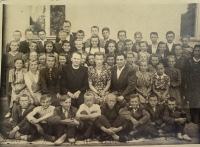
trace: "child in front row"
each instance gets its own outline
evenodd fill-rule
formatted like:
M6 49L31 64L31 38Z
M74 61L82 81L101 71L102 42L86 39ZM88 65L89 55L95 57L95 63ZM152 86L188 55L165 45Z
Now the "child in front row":
M88 92L84 94L84 103L80 105L80 106L76 114L76 117L79 118L80 118L84 125L83 129L84 133L83 135L77 137L79 138L76 139L81 140L86 140L90 141L89 137L91 139L94 132L92 132L94 129L94 124L98 116L102 115L101 114L100 106L98 104L94 104L95 98L94 94L92 92Z
M37 127L38 133L42 135L44 139L48 141L53 142L55 141L55 136L52 136L53 132L53 129L51 125L49 124L48 123L48 118L52 116L54 112L55 107L53 106L51 106L51 96L49 94L45 94L41 96L40 102L41 106L35 107L32 112L30 112L27 116L28 121Z
M169 76L167 76L164 72L165 68L164 70L164 66L163 63L159 62L156 66L156 73L153 78L153 92L158 95L158 99L159 103L165 103L165 101L168 97L169 99L169 92L170 80Z

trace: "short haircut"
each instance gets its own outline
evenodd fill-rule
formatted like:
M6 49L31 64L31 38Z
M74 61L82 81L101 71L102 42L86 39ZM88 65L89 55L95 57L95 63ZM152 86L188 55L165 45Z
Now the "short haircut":
M156 64L156 69L157 67L157 66L162 65L164 68L164 64L161 62L159 62Z
M37 47L37 43L34 41L30 41L28 44L29 48L30 47L32 43L36 44Z
M179 42L178 44L175 44L175 49L176 47L176 46L180 46L182 50L182 46Z
M181 37L181 41L183 41L184 38L187 38L190 42L190 36L188 35L183 36Z
M19 32L21 36L22 36L22 35L21 31L17 30L16 29L13 33L13 36L15 32Z
M86 52L82 52L82 57L83 55L87 57L88 55L88 53Z
M116 55L116 60L117 58L117 56L123 56L125 60L127 57L124 53L120 52L119 51Z
M21 97L27 97L29 101L30 99L29 95L25 94L22 94L19 98L20 101L21 99Z
M166 46L166 43L162 41L161 40L158 44L158 48L160 44L165 44Z
M175 35L176 34L172 31L168 31L166 32L166 36L169 34L173 34L174 37Z
M92 97L94 99L95 96L93 92L89 91L87 91L84 95L84 99L87 97Z
M82 57L82 54L79 52L73 52L71 57L73 57L74 53L75 54L81 55L79 56Z
M176 102L176 98L172 97L170 97L167 99L167 103L168 101L172 102Z
M151 97L156 97L158 101L158 95L154 93L151 93L148 97L149 100Z
M97 28L99 32L99 27L97 26L92 26L91 28L91 32L93 28Z
M37 35L39 35L39 32L44 32L46 35L46 31L44 29L40 29L37 31Z
M125 30L121 30L119 31L118 32L118 37L119 35L119 34L123 32L123 34L124 32L126 36L126 31Z
M46 59L46 54L44 53L39 53L38 55L38 59L41 55L42 57L44 54Z
M132 51L128 51L126 55L128 56L129 55L133 55L131 56L135 57L134 53Z
M105 27L102 29L102 34L103 32L103 31L107 31L110 32L110 29L107 27Z
M10 43L10 46L12 42L16 42L19 47L19 42L18 42L14 40L13 39Z
M59 59L60 57L61 56L66 58L66 56L64 53L60 53L58 56ZM66 60L67 60L68 59L66 59Z
M61 24L63 25L65 23L69 23L71 27L71 22L67 20L66 20Z
M137 31L137 32L134 33L134 37L137 37L135 36L140 35L142 38L142 32Z
M61 95L60 100L62 102L66 101L68 99L72 99L67 95Z
M149 62L150 64L153 57L157 57L158 59L158 63L160 60L160 56L158 54L154 53L152 53L149 58Z
M29 65L30 65L32 61L32 63L35 62L38 64L40 62L37 60L29 60Z
M197 49L195 48L200 48L200 45L195 45L193 50Z
M147 41L142 41L139 43L139 47L142 43L145 43L148 48L148 44Z
M156 35L158 38L158 33L156 32L151 32L150 35L151 38L151 35Z
M77 33L83 33L85 36L85 32L82 30L78 30Z
M51 102L51 98L50 94L43 94L41 97L40 102L41 102L47 99L50 99Z
M133 41L131 39L127 39L126 38L125 43L130 42L132 42L133 45Z
M113 54L107 54L106 57L105 61L107 61L107 59L111 57L115 58L115 55Z
M169 62L169 59L173 59L176 60L175 56L172 54L173 55L168 55L167 58L167 62Z
M105 58L105 54L102 52L96 52L94 53L94 57L97 56L103 56L103 58Z
M70 44L70 48L71 46L71 45L69 41L68 40L64 40L63 42L62 40L62 46L66 43Z
M90 53L89 52L88 57L90 56L94 56L95 55Z
M107 101L109 97L114 97L115 99L116 100L117 100L117 96L116 95L112 93L108 93L106 97L106 99Z
M139 60L138 63L139 67L143 61L144 62L148 65L148 61L146 60Z
M30 29L26 29L25 31L25 35L27 32L32 32L32 33L34 32Z
M139 102L140 100L139 95L135 94L131 94L130 97L130 99L138 98Z
M63 30L61 30L60 32L59 30L59 35L62 33L68 34Z
M46 58L50 57L54 58L55 62L56 60L56 58L54 54L52 53L47 53Z

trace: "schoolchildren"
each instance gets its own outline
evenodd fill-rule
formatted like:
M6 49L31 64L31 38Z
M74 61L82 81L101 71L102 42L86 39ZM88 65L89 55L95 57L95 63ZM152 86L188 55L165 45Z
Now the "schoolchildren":
M38 133L42 135L44 139L48 141L53 142L55 141L55 136L53 136L53 130L52 126L48 123L48 118L52 116L54 112L55 107L53 106L51 106L52 101L51 100L51 96L47 94L43 94L40 100L40 102L41 106L38 106L33 109L27 116L28 121L34 125L36 126ZM37 118L36 116L37 114Z
M94 131L94 124L97 118L97 117L101 115L101 110L99 105L98 104L94 104L94 94L92 92L88 92L84 94L84 103L80 105L80 106L76 114L77 117L80 118L84 125L84 128L82 129L86 130L83 135L77 137L79 138L76 139L81 140L86 140L90 141L88 139L92 137L92 131Z
M165 103L166 99L169 98L169 92L170 80L169 76L167 76L164 72L165 68L164 70L164 66L163 63L159 62L156 66L156 73L153 78L153 85L152 89L154 93L158 95L158 99L159 103Z
M183 53L186 57L190 58L192 53L193 49L189 44L190 40L190 36L186 35L186 36L181 37L181 41L182 45Z
M110 29L108 27L104 27L102 30L102 35L104 39L103 38L104 43L103 41L104 45L104 47L106 54L108 51L108 44L111 40L112 41L116 43L116 41L112 39L109 38L110 33Z
M125 55L126 54L129 52L133 52L135 58L138 59L138 53L133 51L133 41L129 39L126 39L125 42L125 47L126 47L124 51Z
M24 54L25 54L30 51L29 46L29 42L32 41L33 33L31 29L26 29L25 32L25 37L26 39L20 43L19 50L19 52L23 53Z
M158 47L156 52L160 57L160 61L164 64L165 68L167 66L166 59L166 58L169 54L168 50L167 52L166 49L166 43L162 41L161 40L158 44Z
M148 48L153 52L151 53L156 53L157 48L158 46L158 42L157 41L159 37L158 38L158 33L156 32L151 32L150 34L150 38L152 42L151 46L150 44Z
M122 51L125 49L125 40L127 36L126 35L126 31L125 30L121 30L117 32L119 33L117 34L119 41L117 43L117 52Z
M164 122L166 123L165 126L161 127L161 129L165 132L173 132L177 133L177 139L182 140L191 141L191 138L185 133L184 128L185 124L189 122L190 121L190 117L181 107L177 105L176 100L177 99L173 97L169 97L167 100L167 105L165 106L163 118Z
M76 40L82 41L82 46L83 44L82 50L85 51L85 42L84 38L85 36L85 32L82 30L78 30L76 34Z
M126 61L127 63L126 64L132 67L133 67L134 71L138 71L139 70L139 66L135 63L139 62L137 61L137 57L135 57L135 55L132 51L128 51L130 52L127 52L126 56L127 54L127 60Z
M59 33L59 37L60 41L55 43L55 51L57 54L61 53L63 41L66 40L67 33L63 30L62 29Z
M140 51L138 55L139 59L138 57L139 61L145 60L146 61L148 61L149 60L150 54L149 54L146 52L141 51L141 53Z
M95 123L97 127L101 129L102 131L101 135L97 138L100 142L104 141L110 136L115 140L119 141L120 142L125 142L127 141L126 138L122 132L125 130L128 124L128 122L124 116L120 115L119 114L120 105L116 105L117 99L116 95L109 93L107 96L107 98L106 103L102 104L101 107L101 116L98 117Z
M139 53L140 52L140 48L139 44L141 41L143 37L142 38L142 33L140 32L135 32L134 35L135 43L133 45L133 51Z
M107 42L107 50L104 52L107 54L113 54L115 56L117 50L116 49L116 44L117 46L116 41L110 40Z
M80 52L82 54L84 52L83 47L83 42L80 40L75 40L74 45L75 43L75 50L73 51L78 52Z
M169 76L170 77L170 81L169 94L170 96L176 98L176 101L178 105L182 106L182 101L180 91L181 79L181 75L180 70L174 67L175 63L175 57L173 56L169 56L167 57L168 61L168 66L169 67L165 68L165 74Z
M147 70L151 75L153 77L154 76L156 71L156 66L158 62L159 64L159 60L160 58L158 54L153 53L150 55L149 62Z
M88 59L88 54L85 52L82 53L81 64L83 66L88 67L87 62L86 64L87 57Z
M47 39L46 38L46 31L43 29L39 29L41 30L38 30L37 34L39 38L39 41L37 41L37 51L36 49L37 53L44 53L45 52L45 48L44 47L46 43Z
M30 53L32 52L36 52L37 48L37 43L32 41L31 41L27 44L29 44L29 52L28 52L22 56L23 61L25 62L30 59Z
M12 41L16 41L18 44L18 46L21 44L20 37L21 39L22 35L20 31L19 30L15 30L13 33L13 36L14 40ZM10 44L9 42L6 46L6 53L10 51ZM19 49L20 48L18 48L18 49Z
M111 67L115 65L115 56L112 54L107 54L106 57L105 61L108 66Z
M62 67L66 65L67 65L67 60L65 54L59 54L58 58L58 62L59 62L57 67L59 70L60 73L62 71Z
M139 45L140 49L140 52L146 52L150 54L152 53L152 51L149 47L148 49L148 45L147 41L140 41Z
M87 58L87 62L86 60L88 66L93 66L95 63L94 58L94 54L88 54Z
M69 41L65 40L62 42L62 49L60 50L60 54L65 54L67 60L67 64L70 64L71 62L71 55L73 51L71 45Z
M172 31L168 31L166 34L166 41L167 39L166 48L166 54L169 54L170 52L174 54L175 52L174 53L175 48L175 44L173 42L175 38L175 33Z
M44 68L46 67L46 54L44 53L40 53L38 56L39 65L38 66L38 71L39 71Z

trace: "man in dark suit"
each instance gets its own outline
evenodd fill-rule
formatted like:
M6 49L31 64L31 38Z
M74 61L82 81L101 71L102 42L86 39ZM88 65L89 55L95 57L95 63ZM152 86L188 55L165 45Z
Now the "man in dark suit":
M73 52L71 60L72 62L73 63L64 67L63 68L61 74L61 84L60 88L62 96L64 94L65 94L69 95L72 99L72 106L79 108L79 107L84 101L84 93L89 89L88 78L88 71L86 67L82 66L80 66L81 58L81 53L77 52Z
M175 38L175 33L172 31L168 31L166 34L166 41L167 39L166 48L166 54L169 55L167 54L171 53L175 54L175 45L177 45L173 43L173 41Z
M46 39L46 31L42 29L41 29L39 30L38 30L37 34L40 39L40 40L35 43L37 43L37 47L36 52L39 53L44 53L45 51L45 45L47 40Z
M29 46L29 42L32 40L33 34L33 33L31 29L26 29L25 32L25 36L26 40L22 41L20 44L19 48L19 52L26 54L26 53L30 52Z
M39 137L36 129L32 124L27 121L26 117L34 108L34 106L30 104L30 100L28 95L24 94L20 97L19 104L21 105L17 105L13 108L12 115L12 119L11 123L7 122L3 122L2 126L5 137L19 139L30 141L32 141Z
M65 141L66 137L70 143L74 143L75 141L74 136L75 138L75 132L77 128L82 128L83 124L76 116L77 108L71 106L71 98L67 95L62 95L60 99L60 102L61 106L56 107L54 111L54 115L48 119L48 123L54 124L56 128L55 132L57 137L59 139L55 141L55 145L60 145Z
M118 104L122 107L126 104L125 103L129 101L129 97L131 93L133 93L135 89L136 79L136 74L132 67L129 66L125 64L126 62L126 55L122 53L117 53L116 56L116 61L117 65L111 68L111 86L110 90L118 95L117 100L118 100Z

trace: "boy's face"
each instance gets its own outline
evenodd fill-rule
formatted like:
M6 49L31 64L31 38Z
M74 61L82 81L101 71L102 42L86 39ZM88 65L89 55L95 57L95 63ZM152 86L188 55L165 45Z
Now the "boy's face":
M147 70L147 62L141 62L140 65L140 70L144 72Z
M104 61L104 59L103 55L96 55L94 59L95 59L96 66L97 65L102 65Z
M108 61L106 61L109 66L113 66L114 64L114 57L108 57L107 60Z
M172 34L168 34L166 37L168 43L172 43L175 38L173 34L172 32Z
M142 36L138 34L134 37L134 38L136 42L137 43L138 43L142 40Z
M87 56L82 54L81 62L82 64L86 62L86 60Z
M94 63L94 55L90 55L89 57L88 55L88 61L90 65L93 65Z
M177 46L176 45L175 50L176 55L181 55L183 51L181 46Z
M30 55L29 59L32 60L37 60L37 53L35 52L31 52Z
M152 43L156 43L158 39L158 36L154 34L151 34L150 38L152 42Z
M82 50L83 45L82 41L75 41L75 46L78 50Z
M98 35L99 31L98 28L92 28L91 30L91 34L94 35Z
M128 64L132 64L134 62L134 58L132 54L127 54L127 62Z
M92 96L88 96L84 98L84 103L89 107L91 107L94 103L94 98Z
M71 104L71 99L69 98L68 97L65 101L61 102L61 105L65 110L70 108Z
M47 53L51 52L53 49L53 45L51 43L47 43L49 44L46 44L46 49Z
M170 101L168 100L167 102L168 108L172 111L175 109L176 105L176 101Z
M71 48L70 43L64 43L62 47L65 52L68 52Z
M52 99L48 98L47 99L40 101L41 106L45 109L47 109L51 104L51 100Z
M36 51L37 47L37 44L33 43L31 43L30 47L29 45L30 51Z
M130 101L130 107L131 105L133 109L139 108L138 107L140 103L139 100L139 98L137 97L133 98L131 98Z
M104 38L104 39L108 39L110 34L110 32L106 30L102 32L102 34Z
M84 33L77 33L76 35L77 39L82 40L83 40L84 36L85 36Z
M19 46L17 42L12 42L10 45L11 51L17 51L17 50Z
M27 97L20 97L20 101L19 102L22 108L22 109L26 109L28 107L29 103L29 98Z
M60 34L59 32L59 37L61 41L67 40L66 39L67 35L66 32L61 32Z
M182 40L181 41L183 46L186 47L187 47L189 43L189 39L187 38L182 38Z
M37 62L30 62L30 69L36 71L38 67L38 66Z
M194 50L194 57L199 57L200 55L200 48L198 47L197 46Z
M130 42L126 42L126 47L128 51L132 51L133 43L132 41L128 41Z
M97 47L98 45L98 38L91 38L91 41L92 47Z
M126 60L125 60L123 55L119 56L117 56L116 59L116 63L119 68L123 67L125 64Z
M53 68L53 67L55 63L55 57L47 57L47 62L46 60L47 65L49 68Z
M43 40L47 37L46 36L45 32L42 31L38 33L38 37L42 40Z
M164 52L166 49L166 44L159 44L159 47L158 48L160 53L164 53Z
M164 71L164 68L162 64L159 64L158 66L157 64L156 71L159 76L163 75Z
M63 56L59 56L59 62L61 65L65 65L66 63L67 62L65 57Z
M158 103L157 97L156 96L154 97L149 97L149 102L150 106L155 107Z
M74 53L71 59L73 65L75 66L79 66L81 62L81 58L83 58L78 54Z
M71 29L71 26L69 22L65 23L67 22L64 22L62 28L66 33L69 33ZM65 38L66 38L66 37L65 36Z
M21 37L21 32L14 32L13 36L16 41L19 41Z
M116 48L114 43L109 43L108 46L109 53L114 53L114 52Z
M140 60L145 60L146 61L148 57L147 56L146 54L142 54L139 56Z
M170 58L169 57L168 62L169 67L174 67L174 66L176 62L175 63L175 58Z
M146 52L147 52L147 47L146 43L140 43L140 47L141 51Z
M111 95L107 97L107 104L111 110L115 105L116 103L116 96L115 95Z
M16 70L17 69L19 69L23 67L23 63L22 60L17 60L15 63Z
M25 35L28 40L31 40L33 36L33 34L30 30L28 33L27 31Z
M120 32L118 36L118 37L120 41L124 41L126 38L126 33L124 32Z
M152 57L151 59L151 63L155 66L159 61L158 57Z
M46 58L45 55L43 55L39 57L39 62L41 63L45 63Z

